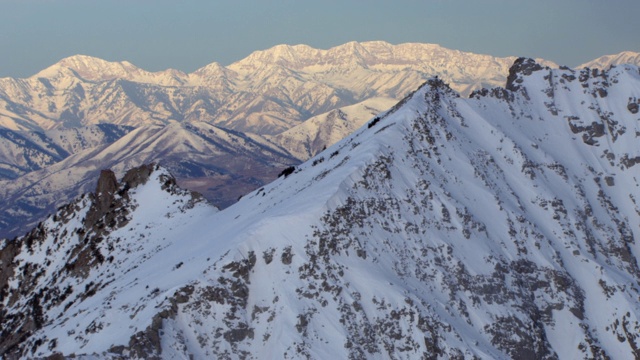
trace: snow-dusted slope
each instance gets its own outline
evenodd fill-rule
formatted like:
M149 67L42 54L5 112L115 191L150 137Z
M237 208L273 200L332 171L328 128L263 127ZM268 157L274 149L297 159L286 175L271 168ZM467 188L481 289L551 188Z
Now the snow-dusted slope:
M63 160L71 154L95 147L112 143L133 129L129 127L106 124L100 124L80 128L56 130L44 132L29 131L24 133L0 128L0 179L14 179L29 172L38 170Z
M48 167L25 174L16 179L0 181L0 198L4 199L0 205L0 237L11 237L23 234L57 207L90 190L96 177L102 169L111 168L119 177L128 169L146 163L157 162L169 169L183 186L202 193L211 201L221 207L229 206L241 196L271 180L284 168L300 162L279 147L257 136L252 137L223 129L204 123L185 124L175 123L165 126L149 126L137 128L114 142L80 151ZM56 133L68 139L72 130Z
M376 115L394 105L397 101L390 98L371 98L357 104L332 110L327 113L316 116L280 134L270 137L273 141L289 151L293 155L302 160L306 160L346 137Z
M636 66L620 66L607 72L593 71L551 70L521 58L511 70L507 88L482 91L465 100L439 80L434 78L410 97L347 138L229 208L215 214L205 207L185 208L186 200L162 191L172 186L162 169L152 173L146 185L114 185L113 177L103 176L96 193L60 210L26 237L4 244L2 251L0 349L6 357L93 354L99 357L164 358L519 358L639 358L640 297L638 180L640 176L639 122L640 72Z
M633 65L640 66L640 53L629 51L625 51L620 53L611 55L606 55L593 60L579 66L578 68L596 68L606 70L610 68L613 65L631 64Z
M430 44L409 44L393 45L383 42L353 42L325 50L314 49L303 45L293 46L281 45L255 53L227 67L212 63L190 74L173 70L151 73L138 68L127 62L115 62L79 55L67 58L27 79L0 78L0 126L16 130L46 129L77 126L105 122L133 126L165 124L171 121L198 122L202 121L245 132L264 134L276 134L288 129L313 116L374 97L402 98L431 76L438 75L450 82L454 88L467 94L472 90L488 85L497 86L503 83L514 57L500 58L457 51Z

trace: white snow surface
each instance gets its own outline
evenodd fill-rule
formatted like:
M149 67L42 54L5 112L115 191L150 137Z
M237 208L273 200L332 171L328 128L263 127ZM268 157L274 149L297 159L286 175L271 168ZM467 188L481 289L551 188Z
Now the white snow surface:
M162 190L167 174L159 168L145 185L132 189L127 225L111 229L95 246L109 260L91 265L82 277L63 270L72 259L65 253L85 237L77 231L90 203L87 197L79 200L69 221L51 217L42 226L44 237L28 249L25 239L14 260L18 265L1 304L8 313L30 312L29 295L72 287L72 293L59 303L40 300L45 311L40 326L18 345L24 356L45 356L56 353L105 357L222 358L482 358L638 358L640 324L639 208L640 149L637 145L640 116L631 104L640 99L640 72L637 66L623 65L606 72L534 68L511 79L511 90L497 89L476 93L466 100L435 78L395 107L278 180L246 196L220 213L200 202L189 208L187 197ZM19 271L29 265L42 272L24 296L15 295L25 286Z
M577 67L578 69L585 68L596 68L606 70L613 66L621 65L626 64L630 64L640 66L640 53L631 51L624 51L617 54L605 55L583 64Z

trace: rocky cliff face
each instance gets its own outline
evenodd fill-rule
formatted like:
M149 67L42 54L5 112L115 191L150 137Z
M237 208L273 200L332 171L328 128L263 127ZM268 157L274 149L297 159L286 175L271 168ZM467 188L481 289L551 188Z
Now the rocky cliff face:
M376 358L638 358L640 343L640 277L638 235L640 220L637 200L640 118L628 105L640 98L640 70L634 66L619 66L608 71L551 69L522 58L511 72L509 89L482 90L465 99L439 79L432 79L413 94L342 141L219 213L163 190L164 172L152 172L145 184L128 190L127 210L116 226L96 220L100 241L84 222L92 204L86 196L33 230L38 240L19 239L2 245L2 327L4 356L90 355L107 358L235 358ZM113 178L105 173L103 194L113 193ZM96 253L107 256L101 264Z

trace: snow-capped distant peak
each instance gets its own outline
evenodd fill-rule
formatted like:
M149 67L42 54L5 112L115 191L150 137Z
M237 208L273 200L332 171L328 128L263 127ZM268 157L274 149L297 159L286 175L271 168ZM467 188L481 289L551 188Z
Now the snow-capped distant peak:
M636 52L629 51L625 51L620 53L611 55L606 55L593 60L583 64L576 68L589 68L608 69L612 66L624 64L632 64L640 67L640 53Z
M47 78L54 77L62 71L70 70L78 76L86 80L93 81L107 80L117 78L125 78L142 70L128 62L110 62L99 58L83 55L75 55L61 60L57 63L33 76L35 78Z
M155 72L149 72L138 67L127 61L115 62L107 61L99 58L83 55L77 55L68 57L32 76L31 79L53 79L57 81L63 80L68 77L77 77L84 81L95 82L99 82L120 79L142 83L148 83L164 85L181 85L188 82L188 75L181 71L172 69Z

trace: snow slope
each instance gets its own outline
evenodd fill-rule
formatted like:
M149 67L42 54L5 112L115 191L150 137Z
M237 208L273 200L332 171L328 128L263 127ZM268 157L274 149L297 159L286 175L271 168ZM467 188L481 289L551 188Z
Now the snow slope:
M99 124L80 128L56 130L44 132L35 131L21 132L0 128L0 179L14 179L29 172L38 170L61 161L71 154L95 147L112 143L133 129L130 127L107 124Z
M596 68L606 70L613 66L626 64L630 64L640 66L640 53L636 52L629 51L625 51L620 53L616 54L602 56L579 66L578 69L585 68Z
M434 78L406 99L347 138L219 213L179 192L163 169L136 170L118 186L112 173L103 173L95 193L61 209L27 236L4 244L1 251L0 351L4 356L93 355L103 358L413 358L639 358L640 300L638 179L640 175L639 123L640 69L634 66L620 66L605 72L594 70L553 70L520 58L510 70L506 88L480 91L465 100L440 80Z
M390 98L371 98L357 104L332 110L327 113L315 116L288 130L274 136L268 137L299 159L306 160L346 137L378 114L394 105L397 101Z

